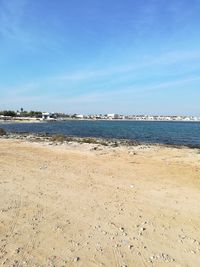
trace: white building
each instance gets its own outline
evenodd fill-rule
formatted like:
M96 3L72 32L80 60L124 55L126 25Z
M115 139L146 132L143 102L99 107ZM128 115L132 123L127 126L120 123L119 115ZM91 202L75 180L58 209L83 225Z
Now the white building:
M55 120L55 117L53 113L45 112L43 112L42 115L42 120Z
M119 115L117 114L107 114L107 118L110 119L118 119L119 117Z
M84 117L85 116L81 114L77 114L74 116L78 119L83 119Z

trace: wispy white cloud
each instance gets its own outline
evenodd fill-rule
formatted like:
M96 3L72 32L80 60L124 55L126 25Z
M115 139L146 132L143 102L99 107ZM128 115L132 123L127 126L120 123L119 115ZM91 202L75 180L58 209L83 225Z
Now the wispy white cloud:
M1 107L5 107L6 108L10 106L18 108L22 106L27 109L39 109L52 111L79 112L83 113L94 112L106 112L115 110L115 112L120 112L120 107L124 106L123 107L122 111L129 107L129 110L133 106L133 113L134 111L134 105L136 105L138 112L146 109L143 105L144 101L148 100L150 96L160 92L162 92L163 95L168 92L177 92L178 89L181 93L183 88L188 88L188 96L190 96L190 86L195 83L200 81L200 76L191 76L184 79L179 79L168 82L164 82L146 85L147 86L137 86L119 87L114 90L113 89L105 91L106 90L96 90L90 91L76 95L72 96L67 95L61 95L55 90L48 94L41 90L37 94L31 95L15 95L15 97L8 96L1 97L0 102ZM143 108L139 109L140 104Z
M2 0L0 3L0 37L9 39L22 45L26 49L34 51L35 49L47 48L47 47L51 50L59 52L60 50L60 44L63 43L62 39L57 40L56 38L51 38L48 36L46 36L46 32L44 32L40 29L33 31L31 24L30 13L29 15L30 9L30 0L14 0L10 1L6 0Z
M22 28L22 21L27 0L18 0L10 1L3 0L1 1L0 16L0 33L4 36L15 39L17 38L17 39L23 36L23 40L24 40L25 34Z
M173 52L168 52L164 54L157 56L153 58L147 58L145 59L141 62L135 62L131 64L124 65L120 65L108 68L106 67L102 69L91 69L69 73L64 74L55 76L50 78L51 80L64 81L74 81L78 82L84 80L95 79L101 77L105 77L115 75L123 74L143 70L146 68L169 66L173 64L180 64L184 62L191 63L189 62L194 61L196 62L200 60L200 51L171 51Z
M149 72L150 77L160 70L161 67L166 66L170 66L174 64L181 64L186 62L192 64L200 59L200 51L178 51L180 52L173 51L160 55L155 58L150 58L138 63L134 63L129 65L124 65L107 68L93 70L91 69L69 73L65 75L57 75L27 82L23 84L10 87L4 87L0 85L0 90L9 97L14 97L27 95L42 94L42 92L48 93L50 95L55 91L65 95L67 95L69 91L71 95L77 95L76 91L85 92L94 98L96 92L106 92L110 91L112 96L114 90L116 96L118 90L121 95L121 91L126 92L128 88L130 93L136 86L141 91L143 90L147 92L150 90L163 87L171 86L182 83L187 83L199 78L195 76L185 75L184 73L184 78L177 80L176 74L165 82L165 77L162 77L162 83L158 84L154 80L154 87L145 86L142 82L140 86L136 85L135 79L140 75L145 79L144 71ZM130 86L126 86L127 79L129 79ZM83 82L88 83L82 88ZM121 85L117 85L119 81ZM104 82L100 82L102 79Z
M129 95L132 99L133 98L137 99L146 95L151 94L157 91L164 90L172 90L176 89L181 90L182 86L187 86L194 82L196 82L200 81L200 76L191 76L184 79L172 80L174 81L157 83L144 86L135 86L121 87L115 88L115 90L111 89L106 91L104 90L97 90L84 93L80 94L76 96L68 97L64 97L61 99L56 99L55 97L55 101L59 102L61 104L68 104L83 105L85 104L103 102L117 99L120 100L125 99L128 101ZM190 92L190 90L188 86L188 95Z

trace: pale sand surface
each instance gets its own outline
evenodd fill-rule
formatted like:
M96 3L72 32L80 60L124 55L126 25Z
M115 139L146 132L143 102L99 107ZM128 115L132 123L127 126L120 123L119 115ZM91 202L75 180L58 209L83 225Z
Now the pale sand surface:
M200 151L196 149L180 149L157 146L143 146L114 148L100 147L96 150L91 149L95 145L83 144L74 144L54 146L43 143L31 143L23 141L0 139L0 265L5 266L60 266L79 266L86 267L109 266L147 267L156 266L183 266L196 267L200 266Z

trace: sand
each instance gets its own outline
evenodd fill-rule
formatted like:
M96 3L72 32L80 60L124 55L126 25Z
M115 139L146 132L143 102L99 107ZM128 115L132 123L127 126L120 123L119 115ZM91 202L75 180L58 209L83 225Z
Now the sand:
M113 148L86 144L71 143L63 145L54 145L46 143L35 143L19 140L12 140L0 139L0 265L5 266L57 266L79 266L86 267L109 266L121 267L182 266L196 267L200 266L200 150L185 148L180 149L161 146L142 146Z

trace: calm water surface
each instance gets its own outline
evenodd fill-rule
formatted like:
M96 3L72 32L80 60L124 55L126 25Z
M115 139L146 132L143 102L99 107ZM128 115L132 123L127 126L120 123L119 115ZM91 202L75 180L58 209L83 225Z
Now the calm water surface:
M128 139L147 142L152 143L173 144L182 145L189 145L193 146L200 147L200 122L152 122L130 121L72 121L67 121L60 122L38 123L4 123L0 126L7 130L9 132L19 132L39 133L58 134L62 134L71 136L84 137L96 137L111 138Z

